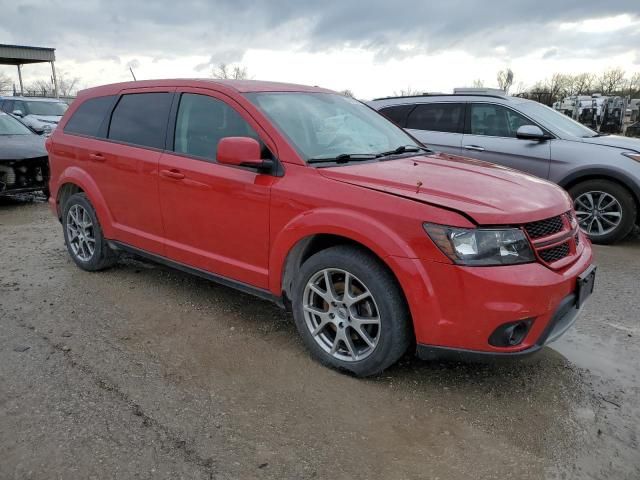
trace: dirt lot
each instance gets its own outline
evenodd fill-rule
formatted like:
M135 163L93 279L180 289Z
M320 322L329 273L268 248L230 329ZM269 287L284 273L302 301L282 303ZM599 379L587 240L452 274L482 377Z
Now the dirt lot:
M640 308L640 239L635 238L615 247L597 247L598 289L576 326L560 341L531 359L490 364L427 363L408 358L376 379L361 380L338 374L311 361L296 335L290 317L271 304L188 275L130 258L108 271L91 275L76 268L65 251L60 227L43 200L0 200L0 479L98 478L335 479L583 478L640 479Z

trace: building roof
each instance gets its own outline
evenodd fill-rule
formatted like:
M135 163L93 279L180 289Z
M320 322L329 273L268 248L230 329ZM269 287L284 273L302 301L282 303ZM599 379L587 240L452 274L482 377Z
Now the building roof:
M55 61L55 48L24 46L15 45L0 44L0 65L16 65L33 63L50 62Z

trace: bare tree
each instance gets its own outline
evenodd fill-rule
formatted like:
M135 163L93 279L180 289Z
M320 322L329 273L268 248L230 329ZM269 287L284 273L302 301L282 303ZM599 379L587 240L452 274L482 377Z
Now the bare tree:
M620 68L610 68L597 78L596 85L604 95L609 95L615 92L619 92L623 87L625 82L625 71Z
M221 63L216 67L212 70L212 76L217 79L229 79L240 80L249 78L247 67L241 65L237 65L231 66L225 63Z
M79 77L70 77L63 71L59 71L57 77L58 95L64 97L72 97L77 94L78 86L80 81ZM30 83L25 87L25 91L45 96L54 94L54 87L52 79L39 79Z
M75 96L77 94L78 88L80 81L80 77L69 77L66 72L60 71L57 78L58 88L58 92L60 96L67 97Z
M570 79L568 75L560 73L554 73L548 81L548 89L551 95L551 97L557 100L566 95L569 88Z
M13 83L10 77L2 73L0 73L0 91L9 90L11 89Z
M519 82L518 82L512 91L512 93L516 96L520 95L525 92L526 92L527 89L525 83L521 81Z
M497 75L497 79L499 88L507 93L512 85L514 80L514 75L513 71L509 68L499 71Z
M484 86L484 81L480 79L475 79L474 81L473 79L472 86L474 88L483 88Z
M53 91L53 86L51 82L46 80L39 79L31 82L25 86L25 92L33 94L39 94L45 96Z
M339 92L340 93L345 96L352 98L356 98L355 97L352 90L348 89L346 89Z
M629 89L629 93L632 97L637 98L640 94L640 72L635 72L630 78L628 82Z
M398 91L394 91L394 96L414 96L419 95L423 93L418 90L411 88L413 87L407 86L409 87L401 89Z
M580 95L590 94L593 93L593 88L595 77L592 73L582 73L574 76L574 84L575 94Z

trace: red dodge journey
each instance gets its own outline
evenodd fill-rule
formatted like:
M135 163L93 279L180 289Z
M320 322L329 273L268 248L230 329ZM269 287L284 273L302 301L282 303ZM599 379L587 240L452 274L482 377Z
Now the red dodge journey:
M113 266L120 251L126 251L270 299L292 310L298 331L313 356L323 364L364 376L378 373L398 360L411 346L423 359L438 356L518 356L535 352L570 328L594 286L591 244L578 227L569 196L554 184L513 170L480 161L433 152L372 109L355 100L321 88L257 81L153 80L103 86L82 91L47 142L51 165L50 205L62 224L68 252L79 267L90 272Z

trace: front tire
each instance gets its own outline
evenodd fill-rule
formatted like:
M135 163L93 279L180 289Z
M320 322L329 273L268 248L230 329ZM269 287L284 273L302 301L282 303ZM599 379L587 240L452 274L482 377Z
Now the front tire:
M84 193L76 193L70 197L64 205L62 221L65 242L68 251L74 262L82 269L88 271L99 271L110 267L117 262L117 255L108 245L103 235L101 227L94 209Z
M367 376L377 374L393 364L405 353L412 339L410 316L401 290L392 274L378 259L364 249L346 245L340 245L318 252L305 261L298 273L294 282L292 305L296 326L305 344L314 358L324 365L341 370L345 370L359 376Z
M592 242L599 244L612 244L625 238L633 229L637 216L637 208L635 200L630 192L624 187L612 181L595 179L582 182L572 187L569 192L574 201L574 206L580 227L588 235Z

